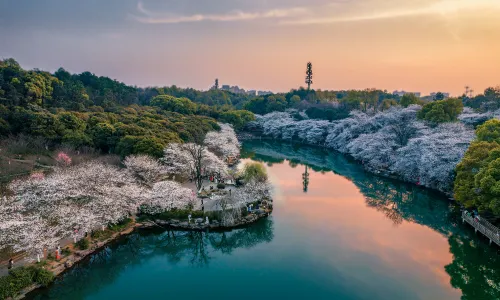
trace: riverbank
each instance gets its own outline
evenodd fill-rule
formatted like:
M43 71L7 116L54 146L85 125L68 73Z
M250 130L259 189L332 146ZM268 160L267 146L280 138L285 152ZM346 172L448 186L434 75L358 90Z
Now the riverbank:
M263 210L257 210L248 214L248 215L239 220L236 220L233 224L229 226L221 224L218 221L214 220L210 223L206 223L206 221L201 218L195 220L191 223L187 221L182 222L182 221L176 219L164 220L157 220L146 222L144 222L142 228L161 227L161 228L177 230L205 231L207 230L216 231L222 231L235 229L244 227L252 224L258 221L263 218L268 217L272 212L272 208L267 208Z
M368 166L361 161L356 159L351 155L347 153L342 153L328 147L320 145L313 145L296 141L277 139L271 137L258 135L248 132L239 132L238 135L238 140L243 141L250 141L254 140L259 141L279 141L283 143L288 143L294 145L302 145L310 147L333 151L346 156L363 166L363 169L369 173L373 174L377 176L390 179L412 184L416 186L435 191L440 193L447 197L450 201L456 201L453 197L453 192L448 192L437 189L430 187L420 185L418 182L409 181L396 175L392 172L385 170L377 169Z
M451 210L447 199L435 192L398 181L388 180L364 171L361 165L341 155L331 154L309 147L295 147L277 142L272 144L263 141L243 143L242 159L264 163L276 192L273 198L276 209L269 218L264 218L249 227L228 232L165 230L160 227L137 231L128 237L112 243L101 252L92 255L61 277L49 288L40 289L28 295L25 299L160 299L168 295L183 295L190 299L204 298L208 292L222 299L232 299L249 285L258 286L263 299L271 299L279 295L290 298L311 297L319 299L346 299L356 297L369 300L374 295L384 299L406 299L408 295L425 299L459 299L462 295L468 299L497 299L499 259L497 247L489 247L487 241L466 224L462 225L457 213ZM307 164L310 175L308 193L303 192L302 175ZM242 299L253 299L255 293L243 293ZM364 289L359 289L360 278L365 282L371 282ZM221 288L222 282L231 288Z
M82 250L76 250L73 245L66 248L72 252L58 260L44 260L41 267L53 273L55 278L61 276L66 272L70 270L75 266L87 259L92 255L100 251L110 244L115 242L124 237L133 233L137 230L155 228L162 228L168 230L191 231L211 231L215 232L226 231L247 227L260 220L269 216L272 212L272 208L267 208L263 210L257 210L248 213L248 215L239 220L236 220L233 225L228 226L221 224L217 221L213 220L208 224L201 218L193 220L178 220L174 219L166 220L145 220L137 222L133 221L120 231L114 233L103 241L96 238L88 238L90 245L88 249ZM18 296L11 298L16 300L25 298L27 294L32 292L37 289L42 288L42 285L37 284L33 284L21 290Z

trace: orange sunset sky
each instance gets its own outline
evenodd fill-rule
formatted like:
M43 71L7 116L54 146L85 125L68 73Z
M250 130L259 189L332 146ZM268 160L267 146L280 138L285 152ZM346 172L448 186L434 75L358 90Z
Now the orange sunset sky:
M54 71L61 66L72 72L90 71L138 86L171 85L208 89L218 77L221 84L237 85L249 89L284 91L304 85L305 65L311 60L314 70L314 89L350 89L377 88L391 91L398 89L428 93L436 91L450 92L455 95L462 94L465 85L469 85L478 93L487 87L500 85L500 0L247 0L104 0L70 1L65 0L27 1L0 0L0 58L14 57L24 68L37 68Z

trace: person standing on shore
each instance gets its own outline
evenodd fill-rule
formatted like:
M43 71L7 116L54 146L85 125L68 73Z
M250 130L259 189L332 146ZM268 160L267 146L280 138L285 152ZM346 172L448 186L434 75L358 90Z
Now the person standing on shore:
M14 261L13 258L10 258L8 264L8 268L9 270L13 268Z

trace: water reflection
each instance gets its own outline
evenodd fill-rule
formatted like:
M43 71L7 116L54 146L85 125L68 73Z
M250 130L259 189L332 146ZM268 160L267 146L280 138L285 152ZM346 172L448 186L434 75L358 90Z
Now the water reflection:
M167 232L159 231L136 234L130 236L92 257L91 261L69 272L50 289L36 294L36 299L129 299L164 298L168 295L174 298L193 299L207 298L229 299L343 299L458 299L462 295L463 299L500 299L499 279L500 261L495 247L491 247L458 219L448 200L440 195L418 187L377 177L364 172L362 167L344 156L326 152L321 149L270 142L244 143L243 156L265 162L276 190L273 216L250 227L223 233ZM304 178L307 165L307 185Z
M463 294L463 299L500 299L500 253L497 251L492 251L488 248L478 245L477 241L470 239L465 239L457 233L449 237L450 251L453 255L453 262L445 267L446 271L451 277L451 283L453 287L461 289Z
M238 249L248 249L263 243L268 243L272 241L274 236L272 219L263 219L251 227L224 232L201 232L150 230L138 232L126 237L122 240L110 245L103 250L91 256L89 260L72 269L47 289L39 290L29 295L26 299L82 299L111 285L122 274L128 269L132 269L158 259L165 259L169 262L161 266L166 266L186 265L197 268L203 268L208 267L211 261L221 254L229 254Z
M356 209L350 210L348 202L337 207L330 205L330 210L320 209L314 210L308 207L301 207L303 217L314 219L332 217L353 233L354 237L341 241L349 244L350 248L371 252L386 260L386 264L397 263L395 257L401 256L402 252L408 253L406 264L410 258L418 265L424 263L429 266L436 266L434 273L444 284L462 290L462 299L500 299L500 262L498 249L490 246L480 237L474 235L470 228L461 225L460 219L449 200L437 193L416 186L374 176L365 172L360 165L342 155L325 151L321 149L276 142L244 142L244 157L265 162L276 170L280 170L276 165L287 162L293 168L300 164L307 165L317 172L325 173L332 172L346 178L356 186L365 198L365 204L391 220L395 226L406 226L404 232L408 235L399 235L395 232L379 229L382 225L377 223L375 217L365 212L362 217L366 223L373 224L369 236L363 236L362 230L367 228L360 228L359 232L355 229L357 222L352 222L344 215L354 213ZM441 251L442 240L424 234L417 228L409 226L409 224L419 224L440 233L449 244L449 252ZM313 192L315 181L321 181L323 177L313 176L308 179L309 190ZM334 178L329 178L329 183L317 183L323 188L335 185ZM344 211L340 214L336 213L337 208ZM334 194L336 190L332 189L329 194ZM283 177L288 170L278 176ZM412 272L419 272L416 267ZM375 253L380 250L386 253ZM345 186L342 193L346 194ZM378 243L378 247L373 246Z

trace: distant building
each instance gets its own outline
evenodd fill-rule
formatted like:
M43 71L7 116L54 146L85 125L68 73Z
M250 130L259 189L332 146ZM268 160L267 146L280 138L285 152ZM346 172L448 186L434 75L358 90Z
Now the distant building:
M224 91L226 91L231 92L237 94L244 94L252 96L262 96L272 94L274 93L270 91L259 91L253 90L245 91L247 90L241 88L238 86L222 85L220 89Z
M223 85L221 89L222 90L227 91L238 94L245 94L246 92L245 90L240 88L237 86L235 86Z
M393 95L401 97L407 94L414 94L415 96L420 98L421 97L421 93L419 92L408 92L403 90L401 91L397 91L397 90L393 92Z
M258 91L257 94L259 96L263 96L273 94L273 92L269 91Z

